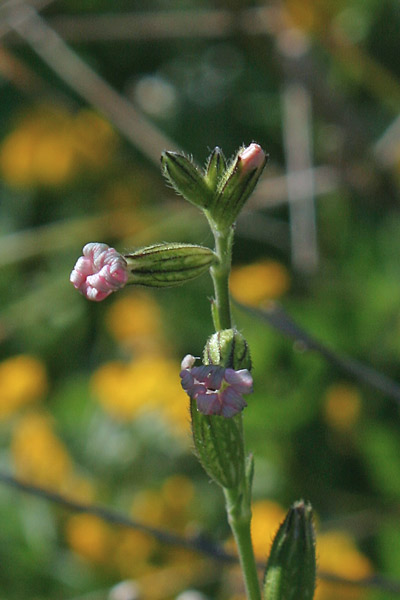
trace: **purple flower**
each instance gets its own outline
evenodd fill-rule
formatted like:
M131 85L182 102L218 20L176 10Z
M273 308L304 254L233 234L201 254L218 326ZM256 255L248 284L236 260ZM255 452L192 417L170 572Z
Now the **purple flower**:
M250 372L246 369L236 370L215 365L208 365L194 366L195 358L190 355L186 355L181 364L182 370L180 374L182 387L192 399L196 399L198 411L206 415L220 415L226 417L231 417L243 410L248 405L241 395L252 393L253 389L253 381Z
M87 243L83 249L83 255L78 259L70 276L70 281L87 299L95 301L100 301L104 299L112 293L124 287L127 282L129 273L126 261L123 256L114 249L103 243Z

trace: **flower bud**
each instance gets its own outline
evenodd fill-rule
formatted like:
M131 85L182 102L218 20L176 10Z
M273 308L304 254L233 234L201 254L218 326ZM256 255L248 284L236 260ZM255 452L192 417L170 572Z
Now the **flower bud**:
M130 275L130 282L135 284L153 287L168 287L181 284L202 275L216 262L217 258L214 252L209 248L196 245L180 243L161 243L146 247L124 256Z
M236 330L232 329L227 329L218 331L209 337L203 352L203 360L204 364L218 365L236 370L244 369L251 370L251 364L250 351L247 343L243 335Z
M70 276L70 280L74 287L79 291L88 299L94 301L101 301L107 297L112 293L124 287L128 281L129 275L126 262L123 256L114 249L103 243L94 242L86 244L83 249L83 255L78 259Z
M181 194L185 199L201 209L206 209L211 203L214 197L214 193L207 184L203 175L190 159L183 155L175 152L166 151L161 154L161 161L162 173L178 194Z
M271 551L267 563L264 581L264 600L312 600L314 595L316 571L315 542L315 537L312 519L312 509L310 504L299 501L290 508L273 541Z
M257 183L269 158L258 144L253 143L246 148L242 148L238 153L223 177L220 180L217 187L217 195L210 210L211 217L218 226L225 229L230 227L235 221L238 215L249 197L254 190Z
M217 187L219 181L223 175L226 169L226 161L224 155L219 147L215 147L208 159L206 167L206 180L211 190L215 191Z

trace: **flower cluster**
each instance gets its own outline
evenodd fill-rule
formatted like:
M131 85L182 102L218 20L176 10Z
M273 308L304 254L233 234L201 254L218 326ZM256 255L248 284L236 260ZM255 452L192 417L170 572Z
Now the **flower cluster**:
M100 301L104 299L114 292L125 286L128 280L129 271L124 257L114 249L103 243L87 243L83 249L83 255L78 259L70 276L71 283L89 300Z
M208 365L194 366L195 358L190 355L186 355L181 364L182 370L180 374L182 387L192 399L196 399L198 411L206 415L219 415L225 417L231 417L243 410L247 405L242 395L252 393L253 389L253 382L251 374L247 369L236 370L216 365Z

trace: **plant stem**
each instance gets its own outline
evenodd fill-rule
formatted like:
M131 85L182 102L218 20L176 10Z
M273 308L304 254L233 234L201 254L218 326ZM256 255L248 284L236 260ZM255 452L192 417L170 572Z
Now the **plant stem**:
M239 483L237 489L223 488L225 497L228 520L237 544L248 600L261 600L260 588L252 543L250 526L251 522L251 483L245 473L245 465L243 465L242 474L242 479ZM229 278L231 267L233 235L234 231L232 227L224 231L219 230L210 219L210 223L215 239L215 251L220 262L211 268L211 274L214 286L215 298L212 310L212 314L216 331L223 329L230 329L232 325L229 286ZM243 437L243 426L241 421L241 429Z
M213 313L214 324L216 331L223 329L228 329L232 327L229 288L229 278L231 266L232 245L233 237L233 227L226 231L220 232L212 223L211 226L215 241L215 253L218 255L219 263L210 269L214 286L215 298L215 309Z
M229 523L235 538L238 549L240 561L246 589L247 598L250 600L261 600L260 588L252 543L250 526L251 522L251 513L250 506L243 506L243 502L238 493L237 490L233 490L224 488Z

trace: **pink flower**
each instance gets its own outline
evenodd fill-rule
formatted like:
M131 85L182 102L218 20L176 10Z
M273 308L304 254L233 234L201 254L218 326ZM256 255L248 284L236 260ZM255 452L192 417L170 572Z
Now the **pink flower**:
M241 173L247 173L255 169L260 169L262 170L265 165L266 159L266 155L261 146L255 143L252 143L237 156L240 161L241 169Z
M83 249L83 255L78 259L70 276L70 281L87 299L95 301L100 301L104 299L112 293L125 286L127 282L129 273L125 259L114 249L103 243L87 243Z
M226 417L231 417L243 410L248 405L241 395L252 393L253 389L253 381L250 372L246 369L236 370L215 365L208 365L194 366L195 358L188 354L182 361L181 382L183 388L191 398L196 400L198 411L206 415L220 415Z

